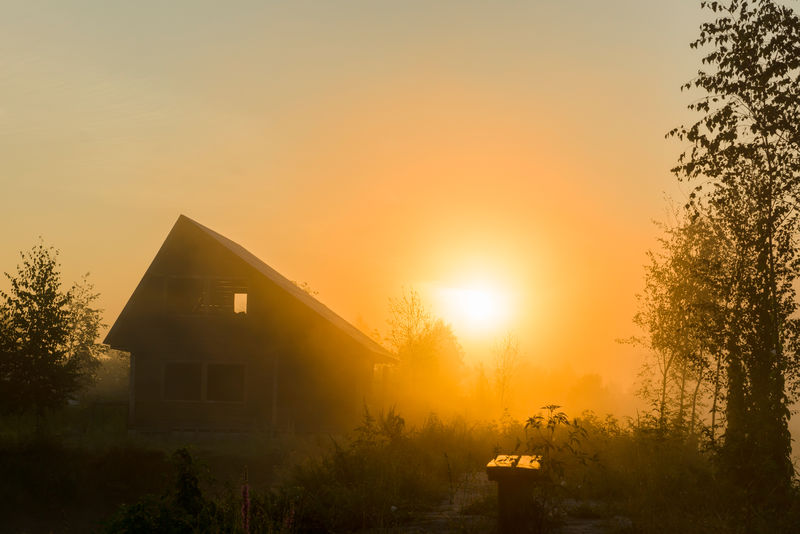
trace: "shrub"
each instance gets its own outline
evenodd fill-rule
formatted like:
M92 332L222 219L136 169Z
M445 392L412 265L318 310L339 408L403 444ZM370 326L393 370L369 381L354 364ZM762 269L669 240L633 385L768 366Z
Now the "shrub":
M211 501L204 498L200 486L196 468L188 449L180 448L173 454L172 459L176 472L172 487L162 496L147 495L132 505L123 505L107 526L107 532L126 534L136 534L154 532L169 534L180 534L198 532L224 532L224 513Z

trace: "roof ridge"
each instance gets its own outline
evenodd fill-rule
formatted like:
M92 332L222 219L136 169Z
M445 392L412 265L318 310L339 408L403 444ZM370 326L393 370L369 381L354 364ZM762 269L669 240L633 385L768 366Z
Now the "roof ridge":
M185 215L181 214L176 222L176 225L183 220L194 225L207 234L259 272L267 277L274 283L286 291L333 324L370 350L389 357L388 351L382 346L359 329L340 316L323 303L307 292L239 244L206 226Z

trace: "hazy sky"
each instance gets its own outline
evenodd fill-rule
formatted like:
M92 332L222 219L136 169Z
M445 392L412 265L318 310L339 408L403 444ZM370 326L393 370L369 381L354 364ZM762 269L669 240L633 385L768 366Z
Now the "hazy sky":
M483 357L493 338L511 328L519 334L524 352L538 363L569 364L624 382L638 371L637 354L613 341L633 333L634 294L641 288L645 253L657 234L650 220L665 217L665 193L682 202L682 192L668 172L681 148L663 134L686 118L690 97L678 88L697 71L699 54L688 47L703 17L696 1L590 0L363 2L41 2L2 2L0 49L0 271L13 271L19 250L30 248L40 236L60 249L65 278L71 280L88 270L101 294L106 323L113 322L179 214L189 216L240 243L289 278L308 282L321 300L350 321L385 330L389 298L411 285L433 303L440 288L487 284L510 296L508 320L491 332L457 330L471 359ZM445 307L433 310L449 321Z

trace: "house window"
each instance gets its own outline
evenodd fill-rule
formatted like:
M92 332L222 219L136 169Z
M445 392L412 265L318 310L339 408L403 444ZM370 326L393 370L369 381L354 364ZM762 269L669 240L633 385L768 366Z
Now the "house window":
M202 394L202 368L200 363L165 363L164 374L164 397L166 400L189 401L200 401Z
M247 297L248 297L247 293L234 293L234 313L247 313Z
M211 401L240 402L244 401L244 365L232 364L209 364L207 367L207 377L206 400Z

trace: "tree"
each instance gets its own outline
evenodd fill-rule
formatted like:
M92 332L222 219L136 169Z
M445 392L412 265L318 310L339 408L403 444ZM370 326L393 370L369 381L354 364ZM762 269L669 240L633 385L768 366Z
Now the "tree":
M789 404L796 396L798 384L798 324L794 315L797 307L793 285L800 273L795 237L800 229L798 218L800 195L800 87L800 18L790 9L770 0L732 0L728 2L701 2L717 18L701 26L700 36L690 46L712 48L702 61L708 67L683 88L700 90L705 96L688 107L702 116L692 125L679 127L668 134L692 144L673 170L680 179L694 183L689 202L710 221L730 252L729 263L730 283L726 297L717 300L728 305L725 324L726 421L723 465L739 486L750 488L749 497L760 502L782 502L781 497L789 494L793 473L790 435L788 430Z
M450 325L439 319L434 318L416 290L404 290L400 298L390 300L390 317L388 321L390 328L388 342L398 357L399 363L397 369L398 386L404 397L427 410L446 405L448 400L453 402L460 392L460 382L463 371L463 350Z
M9 413L33 412L37 420L37 429L46 412L63 405L90 382L96 365L97 347L95 342L100 326L100 311L91 307L98 296L85 278L66 292L62 292L57 250L40 243L29 251L21 253L22 264L17 266L17 275L5 274L10 283L10 292L0 292L0 314L2 321L0 332L0 410Z
M400 366L414 375L425 374L436 376L456 376L463 364L463 351L450 325L438 318L434 318L423 302L417 291L412 289L404 292L400 299L390 299L391 316L389 322L390 328L389 341L400 361Z
M78 367L82 369L83 382L82 387L90 385L96 378L96 373L100 364L100 358L108 347L96 343L100 329L104 326L102 322L101 311L93 306L100 294L95 292L93 284L89 280L89 273L85 273L79 282L74 283L68 293L69 300L68 309L68 332L67 347L70 358L77 360Z
M390 328L388 340L393 349L398 353L408 350L422 337L424 333L432 327L433 321L431 314L423 302L418 292L414 289L404 290L400 298L389 298L390 316L388 321Z
M720 354L720 342L718 332L720 327L719 288L725 284L724 254L719 241L703 218L690 213L677 214L675 225L661 225L665 235L660 239L660 250L648 252L649 262L646 266L644 292L638 296L639 310L633 320L645 332L645 337L632 340L648 348L652 354L643 371L642 396L652 402L654 423L661 432L674 431L695 434L700 425L699 409L708 395L708 390L712 390L712 435L716 422L717 402L721 385L719 363L714 356Z
M512 333L508 333L503 339L497 342L492 352L493 358L493 376L495 389L498 395L501 410L507 410L510 395L512 382L518 369L520 362L520 354L519 341Z

